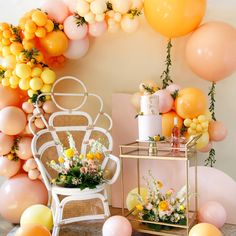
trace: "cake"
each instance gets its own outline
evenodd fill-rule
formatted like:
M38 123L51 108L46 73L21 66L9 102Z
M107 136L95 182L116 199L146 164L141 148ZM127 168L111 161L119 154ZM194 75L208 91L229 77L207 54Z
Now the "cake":
M138 120L139 140L141 141L145 141L149 140L149 137L152 137L156 135L162 135L162 119L160 113L159 115L158 96L153 94L147 94L149 95L145 95L141 96L140 103L140 114L142 114L138 116Z

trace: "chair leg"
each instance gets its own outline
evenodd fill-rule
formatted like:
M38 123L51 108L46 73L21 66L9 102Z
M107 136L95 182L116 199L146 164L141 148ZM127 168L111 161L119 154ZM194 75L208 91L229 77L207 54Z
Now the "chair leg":
M109 217L110 216L110 212L108 200L107 192L104 188L104 195L105 199L103 200L102 200L104 211L104 213L105 217Z
M60 228L58 225L54 225L53 229L52 236L59 236Z

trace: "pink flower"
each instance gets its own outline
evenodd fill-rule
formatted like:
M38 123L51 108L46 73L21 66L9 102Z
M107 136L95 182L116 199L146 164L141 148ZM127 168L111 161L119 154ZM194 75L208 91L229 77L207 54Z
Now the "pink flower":
M146 206L147 211L148 210L151 210L153 206L151 203L148 203Z
M81 167L80 170L81 173L86 174L88 172L88 168L86 167Z

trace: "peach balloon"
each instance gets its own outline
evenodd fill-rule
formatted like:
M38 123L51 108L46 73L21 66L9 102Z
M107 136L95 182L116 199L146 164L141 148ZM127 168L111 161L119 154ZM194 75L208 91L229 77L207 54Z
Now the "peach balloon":
M210 137L210 140L215 141L220 141L224 140L227 135L227 130L223 123L219 121L211 121L209 124L209 129L208 129Z
M205 14L206 6L206 0L197 0L199 1L193 0L144 0L144 10L145 16L148 22L152 27L156 31L165 36L169 38L177 37L185 35L196 29L202 20Z
M0 176L3 176L9 178L17 174L20 169L21 165L19 158L18 160L10 160L3 156L1 157L0 158Z
M26 114L27 112L28 114L33 113L34 108L33 104L28 102L24 102L22 105L22 108Z
M196 225L190 230L189 235L190 236L223 236L222 234L214 225L206 223L201 223Z
M58 111L58 109L54 102L51 100L47 101L43 104L43 107L42 107L45 113L53 113L57 111Z
M4 133L8 135L16 135L21 133L24 129L26 125L27 119L26 121L26 116L25 114L20 108L12 106L10 106L3 108L0 112L0 130Z
M37 164L35 160L32 158L31 158L27 160L24 165L24 169L27 171L37 168Z
M41 129L43 129L45 126L45 124L41 118L36 118L34 122L34 123L36 127L36 128Z
M204 93L200 90L196 88L187 88L180 90L177 97L175 101L175 109L178 115L184 119L188 118L192 119L200 115L205 113L207 109L207 98Z
M69 14L69 11L65 3L61 0L55 0L51 1L45 1L43 5L41 7L42 10L48 13L49 18L53 19L57 22L59 23L63 23L63 22Z
M178 119L178 127L181 128L183 123L183 119L177 114L173 111L170 112L162 114L162 135L166 137L170 137L171 136L171 132L174 126L174 117L177 117Z
M48 200L48 194L47 190L44 185L40 180L33 180L35 181L30 180L26 174L19 174L9 179L4 182L0 189L0 202L5 204L1 204L0 213L4 219L12 223L20 223L20 217L24 210L30 206L36 204L41 204L46 205Z
M78 26L76 22L76 19L74 15L70 15L72 16L67 17L65 21L64 22L64 31L68 38L72 40L78 40L83 38L87 35L88 31L88 27L86 23L83 24Z
M50 232L45 226L37 224L27 224L22 226L16 231L16 232L14 236L51 236L51 234Z
M218 228L221 228L226 222L227 215L226 214L225 208L219 203L215 201L211 201L207 202L203 205L201 207L198 212L198 218L199 222L212 224Z
M10 152L12 147L14 143L14 136L10 136L0 132L0 156L7 154Z
M64 1L68 7L70 12L70 13L74 14L76 12L77 4L77 0L64 0Z
M161 113L165 113L169 112L172 108L174 103L174 101L172 97L168 91L166 90L159 90L153 94L159 97L159 112Z
M101 21L103 22L96 22L92 24L89 25L89 34L94 37L98 37L105 33L107 29L107 25L105 21Z
M5 87L0 84L0 110L7 106L18 106L20 102L20 96L15 89L12 89L8 87Z
M32 169L34 170L29 170L28 175L28 177L32 180L36 180L40 175L40 173L38 169Z
M171 94L172 94L177 91L181 90L181 86L177 84L171 84L165 88L167 89L166 90Z
M18 143L18 150L16 150L16 153L19 158L23 160L27 160L33 156L32 152L31 147L32 138L28 137L22 137Z
M236 29L228 24L221 22L209 22L204 24L192 34L188 41L186 45L186 59L189 65L193 72L203 79L216 82L223 79L227 77L231 74L236 70Z

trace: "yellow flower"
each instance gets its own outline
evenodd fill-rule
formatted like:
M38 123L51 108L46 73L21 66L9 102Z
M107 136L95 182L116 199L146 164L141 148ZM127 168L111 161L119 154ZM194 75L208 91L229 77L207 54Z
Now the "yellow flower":
M58 158L59 163L64 163L65 162L64 157L62 157L62 156Z
M61 181L65 181L66 180L66 176L65 175L61 175L60 178Z
M14 155L11 153L7 155L7 159L11 161L12 160L14 159Z
M72 158L74 155L74 150L70 148L66 150L65 150L64 154L65 152L65 154L68 158Z
M157 135L153 137L154 139L154 141L160 141L160 135Z
M87 155L87 159L92 160L94 159L94 154L92 153L87 153L86 157Z
M169 206L167 201L161 201L159 204L159 208L161 211L165 211L169 209L168 208Z
M101 160L102 158L102 154L97 152L95 155L96 159Z
M180 208L178 208L182 211L186 210L185 209L185 206L184 205L180 205Z
M160 190L163 186L163 183L161 181L157 181L157 185L159 189L160 187Z
M141 204L137 204L139 205L136 205L136 209L139 211L142 211L143 210L143 206Z
M84 157L83 153L82 155L81 153L79 156L79 159L83 159Z
M55 160L51 160L50 163L51 164L53 165L56 164Z
M56 179L51 179L51 183L54 184L56 181Z

